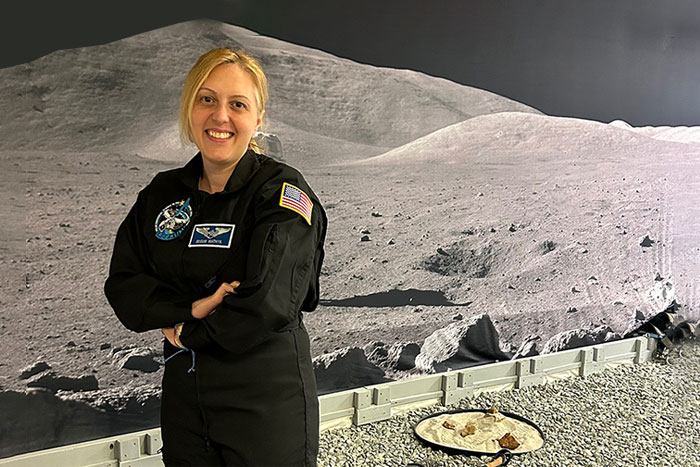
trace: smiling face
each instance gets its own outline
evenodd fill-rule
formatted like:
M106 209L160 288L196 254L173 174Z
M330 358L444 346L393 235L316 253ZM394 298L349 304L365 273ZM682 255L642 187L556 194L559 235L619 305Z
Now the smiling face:
M193 140L201 152L205 162L226 166L235 166L246 151L249 143L262 121L262 114L258 111L256 88L249 74L236 64L222 64L213 69L196 94L191 113L191 129Z

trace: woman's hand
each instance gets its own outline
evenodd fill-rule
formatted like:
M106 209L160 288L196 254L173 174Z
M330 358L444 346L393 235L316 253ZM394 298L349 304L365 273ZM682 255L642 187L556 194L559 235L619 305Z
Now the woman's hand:
M177 347L176 342L175 344L174 338L175 332L173 327L168 327L170 328L164 328L162 329L162 333L165 337L172 345Z
M192 316L197 319L202 319L214 312L217 306L221 304L225 296L235 293L235 290L240 284L237 280L230 283L222 283L216 291L210 296L195 301L192 305Z

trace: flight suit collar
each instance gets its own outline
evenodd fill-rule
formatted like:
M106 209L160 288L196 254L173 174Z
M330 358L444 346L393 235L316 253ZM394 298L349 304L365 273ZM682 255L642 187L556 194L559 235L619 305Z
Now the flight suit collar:
M260 167L260 163L255 152L249 149L243 156L232 173L222 193L228 193L237 191L246 185L254 175ZM202 171L202 157L201 152L195 155L183 168L183 182L189 187L194 190L198 190L199 181Z

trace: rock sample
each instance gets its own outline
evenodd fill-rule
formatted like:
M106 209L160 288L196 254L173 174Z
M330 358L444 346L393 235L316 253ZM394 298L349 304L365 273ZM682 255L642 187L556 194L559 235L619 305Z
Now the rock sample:
M322 394L369 385L391 381L385 377L385 372L374 364L368 361L363 350L356 347L351 347L338 350L327 354L321 355L313 359L313 365L315 373L318 393Z
M602 325L591 329L585 328L575 329L559 333L551 337L544 345L541 353L544 354L587 346L609 341L621 337L615 334L609 326Z
M500 349L498 334L488 314L481 314L451 324L444 328L439 329L426 338L421 350L415 360L416 369L430 373L447 371L497 361L509 360L513 355Z

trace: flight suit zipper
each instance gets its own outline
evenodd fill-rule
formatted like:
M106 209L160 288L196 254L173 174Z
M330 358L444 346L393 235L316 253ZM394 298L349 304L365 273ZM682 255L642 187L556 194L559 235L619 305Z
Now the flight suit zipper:
M183 236L185 242L189 243L189 239L192 235L191 231L195 228L197 222L202 216L203 208L208 196L203 196L198 189L193 189L191 196L194 202L193 209L193 213L188 231ZM203 436L208 449L210 445L208 433L208 424L207 417L201 399L201 385L200 376L203 371L197 371L195 367L194 373L195 381L195 388L196 402L202 418L203 430ZM189 245L185 244L180 250L180 261L181 277L186 277L185 270L185 262L184 257ZM200 365L202 360L200 356Z

